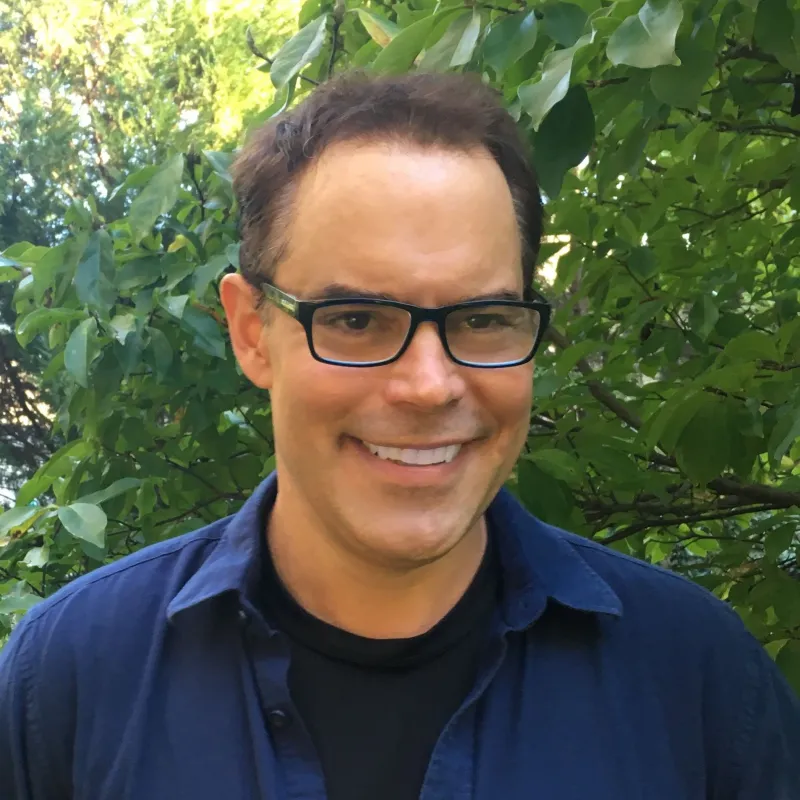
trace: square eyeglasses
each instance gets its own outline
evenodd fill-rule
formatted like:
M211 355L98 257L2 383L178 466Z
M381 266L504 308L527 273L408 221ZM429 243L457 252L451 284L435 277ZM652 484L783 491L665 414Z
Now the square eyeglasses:
M457 365L480 368L502 368L520 365L532 360L550 321L551 307L545 300L483 299L432 308L422 307L389 299L366 297L340 297L315 301L300 300L269 283L261 283L265 299L303 325L311 355L320 362L339 366L369 367L386 365L399 359L409 346L420 322L432 322L436 327L444 350Z

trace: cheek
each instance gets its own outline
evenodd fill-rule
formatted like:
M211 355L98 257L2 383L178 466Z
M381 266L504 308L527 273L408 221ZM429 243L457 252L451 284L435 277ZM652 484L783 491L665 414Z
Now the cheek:
M304 431L340 422L354 412L368 393L366 379L353 368L337 367L320 363L306 352L287 352L277 366L272 394L273 412L277 419L291 419L292 434L302 437Z
M481 376L479 395L481 403L493 418L499 429L499 433L516 437L521 431L526 432L528 427L533 394L532 379L532 370L519 368L511 368L507 370L495 370L493 375L488 373Z

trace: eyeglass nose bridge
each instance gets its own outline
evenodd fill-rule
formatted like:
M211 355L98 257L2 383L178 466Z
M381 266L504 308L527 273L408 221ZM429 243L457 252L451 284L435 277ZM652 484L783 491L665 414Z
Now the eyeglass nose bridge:
M437 331L440 344L444 352L453 363L459 363L451 351L446 336L446 320L449 309L431 308L414 308L409 310L410 317L409 328L404 342L400 349L392 360L395 361L399 360L410 346L416 335L420 324L428 322L433 323Z

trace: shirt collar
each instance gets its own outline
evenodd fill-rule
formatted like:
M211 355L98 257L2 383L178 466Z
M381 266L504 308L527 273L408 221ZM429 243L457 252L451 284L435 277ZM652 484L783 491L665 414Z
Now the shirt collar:
M544 523L526 511L508 489L502 488L487 509L488 524L497 545L502 571L502 611L507 626L513 630L521 630L533 624L544 611L549 601L583 612L622 616L622 602L611 587L587 562L569 540L569 534Z
M622 611L621 601L614 591L589 565L561 531L543 523L525 510L507 489L502 488L487 510L489 529L496 543L502 572L502 611L508 629L521 630L532 625L544 610L549 600L576 610L620 616ZM236 593L242 601L254 597L260 574L260 537L264 535L264 521L277 493L277 475L274 471L259 485L237 513L218 524L225 524L218 543L209 556L172 599L167 608L167 615L170 622L180 612L226 593Z

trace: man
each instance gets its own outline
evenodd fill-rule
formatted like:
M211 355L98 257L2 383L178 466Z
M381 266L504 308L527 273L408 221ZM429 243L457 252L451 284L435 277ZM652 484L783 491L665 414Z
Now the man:
M339 78L257 133L238 158L234 178L242 216L242 274L224 278L222 296L236 357L247 378L271 395L277 468L236 515L96 570L37 606L20 624L2 656L0 692L0 796L17 800L208 799L475 800L795 800L800 797L800 706L771 661L729 608L693 583L535 520L502 488L526 440L532 397L532 358L548 321L548 305L532 299L531 281L543 220L538 190L514 125L495 94L470 77L415 75L398 78Z

